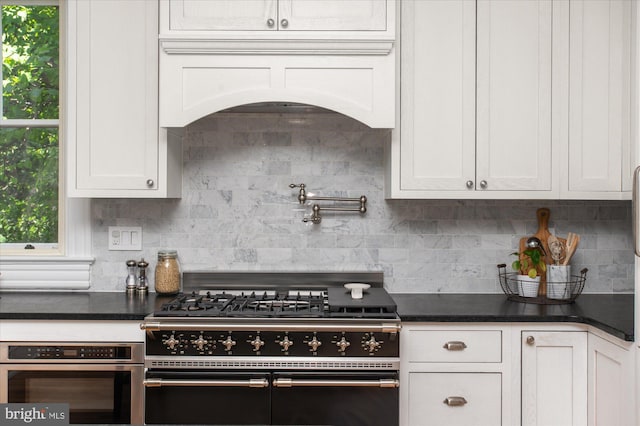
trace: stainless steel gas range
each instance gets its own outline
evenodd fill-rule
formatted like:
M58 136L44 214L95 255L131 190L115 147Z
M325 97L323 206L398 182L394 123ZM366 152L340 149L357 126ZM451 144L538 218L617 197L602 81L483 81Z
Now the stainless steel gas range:
M398 424L398 383L400 323L392 297L383 289L383 273L184 273L184 291L145 319L142 328L146 331L145 354L145 418L147 424L304 425L379 425L392 426ZM353 282L369 284L361 299L354 299L344 285Z

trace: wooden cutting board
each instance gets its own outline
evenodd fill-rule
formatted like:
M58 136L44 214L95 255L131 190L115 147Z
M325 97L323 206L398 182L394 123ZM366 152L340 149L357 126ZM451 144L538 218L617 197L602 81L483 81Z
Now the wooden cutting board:
M536 212L538 227L538 231L532 236L539 238L546 254L544 258L546 264L554 263L552 257L551 259L548 243L549 236L551 235L548 228L550 217L550 210L547 208L539 208ZM542 297L546 296L546 273L538 271L541 276L540 285L538 295ZM523 253L527 249L526 242L530 237L524 237L520 239L519 253Z
M539 208L536 213L538 225L538 230L533 236L538 238L541 242L546 254L544 258L546 265L554 264L549 247L548 241L551 234L549 230L550 212L549 208ZM542 297L546 297L547 292L546 279L546 273L540 273L541 277L540 286L538 296ZM520 241L519 250L520 254L526 250L526 241L531 237L524 237ZM566 239L557 237L562 246L566 248ZM559 264L561 264L566 254L564 250Z

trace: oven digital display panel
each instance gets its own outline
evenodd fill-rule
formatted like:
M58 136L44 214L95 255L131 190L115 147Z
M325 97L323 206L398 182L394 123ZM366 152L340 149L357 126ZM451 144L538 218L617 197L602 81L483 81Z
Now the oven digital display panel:
M19 360L33 360L37 359L48 360L54 359L99 360L131 360L131 348L127 346L75 346L53 345L10 345L8 352L8 359Z

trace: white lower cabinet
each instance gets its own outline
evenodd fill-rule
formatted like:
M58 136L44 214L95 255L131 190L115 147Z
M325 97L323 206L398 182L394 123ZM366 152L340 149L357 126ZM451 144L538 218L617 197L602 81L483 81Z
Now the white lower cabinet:
M521 367L522 387L522 425L551 426L571 426L586 425L587 415L587 332L530 331L522 330L522 363Z
M408 420L410 425L445 425L452 426L475 425L501 425L501 401L502 375L498 373L430 373L414 372L409 374L408 390L410 411Z
M634 354L632 350L632 343L617 341L613 343L612 339L606 339L590 333L588 339L588 352L587 356L588 366L588 426L603 426L634 425L634 419L634 395L635 377L632 373L634 364Z
M493 325L458 324L454 325L433 325L412 323L403 325L401 347L400 425L417 426L440 425L454 426L473 425L493 426L509 425L510 408L511 379L509 345L504 345L510 340L504 336L509 333L508 327Z
M520 323L412 323L403 323L401 346L400 426L456 425L477 426L497 425L514 426L627 426L635 425L635 361L632 343L623 341L590 326L578 324L538 324L534 326Z

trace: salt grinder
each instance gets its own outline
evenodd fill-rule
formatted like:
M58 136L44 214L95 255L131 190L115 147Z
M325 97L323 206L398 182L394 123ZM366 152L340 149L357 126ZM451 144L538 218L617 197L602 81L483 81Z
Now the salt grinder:
M136 270L138 263L134 260L129 260L126 262L127 268L127 272L128 274L125 281L126 285L126 293L129 294L135 293L137 289L137 282L138 280L136 274Z
M139 268L139 278L137 290L137 293L142 294L148 294L148 286L146 274L146 269L149 265L144 259L140 259L142 260L137 264Z

